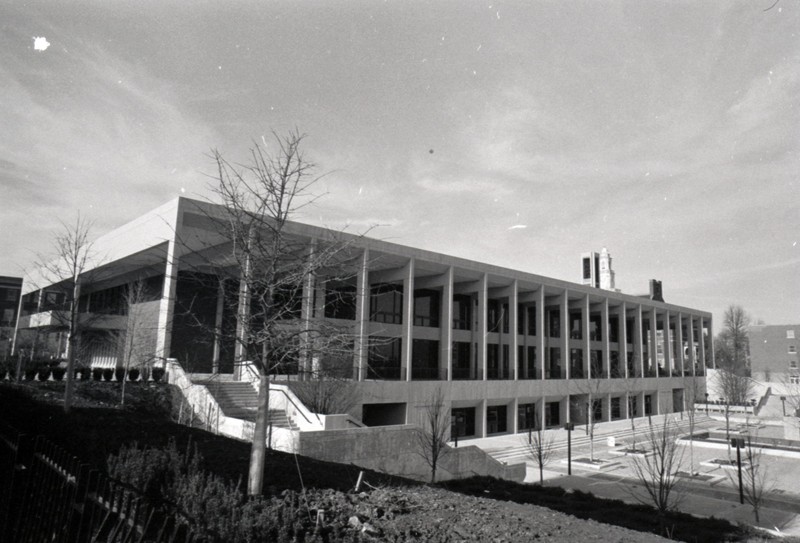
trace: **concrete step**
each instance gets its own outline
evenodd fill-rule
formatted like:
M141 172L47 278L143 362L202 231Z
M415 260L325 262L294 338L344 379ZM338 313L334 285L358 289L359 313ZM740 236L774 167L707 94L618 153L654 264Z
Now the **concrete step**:
M250 383L238 381L233 382L214 379L194 381L195 383L205 385L220 407L225 416L254 422L258 405L258 397L256 391ZM291 429L297 429L283 410L269 410L269 422L275 427Z

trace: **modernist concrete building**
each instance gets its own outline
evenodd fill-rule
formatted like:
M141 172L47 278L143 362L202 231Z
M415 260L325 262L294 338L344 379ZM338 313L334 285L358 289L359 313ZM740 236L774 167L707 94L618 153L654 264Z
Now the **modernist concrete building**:
M552 427L585 420L589 408L602 421L684 410L684 389L694 383L704 388L704 367L714 359L711 352L712 315L707 312L377 240L352 237L350 250L357 265L350 279L331 281L321 274L303 286L303 302L297 305L303 317L321 317L353 330L352 377L359 399L349 414L369 425L416 423L433 392L441 387L453 416L454 430L462 437L521 432L533 427ZM110 330L125 331L129 326L120 296L128 282L145 279L148 296L138 304L150 325L140 341L139 363L174 358L190 373L237 373L235 346L214 334L214 323L224 321L226 291L199 279L209 271L209 256L226 244L208 218L225 216L225 208L181 197L99 238L94 244L96 281L86 285L80 308L88 315L105 315L92 321L98 338ZM59 326L42 301L48 298L33 287L42 281L26 280L18 334L35 328L57 330ZM329 230L291 222L287 231L310 244L330 237ZM113 350L84 348L81 357L95 365L115 363ZM670 346L658 356L647 346L659 343ZM587 405L590 389L595 405Z
M5 360L10 355L14 329L17 319L17 315L22 285L22 278L16 277L0 276L0 361Z
M749 347L749 362L752 376L755 380L767 383L783 383L800 384L800 359L798 355L798 345L800 345L800 324L793 325L756 325L748 327Z

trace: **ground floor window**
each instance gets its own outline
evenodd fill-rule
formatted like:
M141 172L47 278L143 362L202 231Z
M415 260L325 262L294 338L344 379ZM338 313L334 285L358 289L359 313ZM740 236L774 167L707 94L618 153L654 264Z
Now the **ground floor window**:
M628 397L628 403L629 417L632 418L636 417L638 409L637 410L638 398L632 395Z
M644 399L644 407L645 413L643 415L648 416L653 414L652 403L652 395L646 395Z
M617 397L611 398L611 416L612 420L621 419L621 398Z
M545 404L545 424L547 428L557 427L560 426L560 402L549 402Z
M536 414L536 404L534 403L518 404L518 431L536 430L538 426Z
M475 407L466 407L464 408L452 408L451 413L452 437L470 437L475 435Z
M498 406L491 406L487 407L486 424L487 422L487 434L493 434L507 432L507 405L500 405Z

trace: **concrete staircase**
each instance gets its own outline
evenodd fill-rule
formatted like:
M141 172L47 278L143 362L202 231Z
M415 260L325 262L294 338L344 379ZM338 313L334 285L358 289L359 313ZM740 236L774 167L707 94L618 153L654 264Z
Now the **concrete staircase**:
M248 382L211 379L209 380L195 380L194 383L204 385L215 399L225 416L255 422L257 407L257 394L253 386ZM283 410L271 410L269 412L269 421L273 427L279 427L293 430L297 429Z

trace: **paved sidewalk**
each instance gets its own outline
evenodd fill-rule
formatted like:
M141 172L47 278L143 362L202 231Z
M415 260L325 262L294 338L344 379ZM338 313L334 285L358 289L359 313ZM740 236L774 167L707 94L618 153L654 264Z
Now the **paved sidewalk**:
M600 497L617 499L630 503L642 503L636 496L644 497L644 489L638 483L633 473L631 457L611 456L607 440L612 436L618 445L623 441L629 443L633 437L628 421L599 424L595 429L594 458L608 461L612 467L600 471L580 469L573 461L573 475L567 476L567 466L561 462L567 457L567 433L564 429L549 430L545 433L554 437L553 457L545 470L545 485L555 485L593 493ZM726 449L703 448L696 443L690 451L688 446L683 446L683 469L689 471L690 458L694 471L710 477L708 482L688 482L684 485L687 491L678 509L697 516L723 518L735 523L756 525L752 507L746 503L741 506L733 471L701 464L713 458L726 458ZM761 506L759 526L776 534L800 536L800 475L800 460L765 456L761 458L769 475L769 502ZM509 464L523 462L528 466L525 482L539 482L538 466L527 456L527 434L511 434L479 439L460 440L459 445L477 445L495 458ZM579 426L572 434L572 458L589 457L589 439L583 427ZM697 416L695 431L724 427L724 423L704 416ZM648 419L636 419L636 443L644 443L650 425ZM682 433L688 433L688 419L675 420ZM662 425L663 417L653 417L652 426L658 428Z

